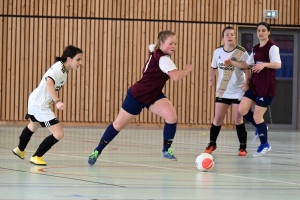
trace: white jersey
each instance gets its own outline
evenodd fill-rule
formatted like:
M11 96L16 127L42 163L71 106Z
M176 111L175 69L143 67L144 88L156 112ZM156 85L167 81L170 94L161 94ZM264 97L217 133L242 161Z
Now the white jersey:
M51 78L54 82L55 87L56 91L59 91L66 81L68 73L65 67L62 62L59 61L54 64L47 70L42 79L38 87L30 94L28 102L28 114L34 115L34 116L39 122L49 121L55 117L54 113L52 112L50 108L50 104L53 100L47 88L46 83L46 78Z
M241 46L237 45L235 49L229 52L225 51L222 46L218 48L214 51L211 67L218 70L219 75L216 88L216 97L221 97L231 99L241 99L245 92L242 90L243 85L245 82L245 74L243 70L238 68L231 65L225 68L224 61L230 58L231 60L240 61L245 61L248 59L249 55L245 49Z

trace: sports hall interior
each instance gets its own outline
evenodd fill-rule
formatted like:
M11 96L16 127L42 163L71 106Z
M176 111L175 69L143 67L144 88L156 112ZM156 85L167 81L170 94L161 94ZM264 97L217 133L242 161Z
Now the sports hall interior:
M113 0L2 0L0 6L0 200L31 199L29 200L52 199L67 200L71 199L98 200L107 199L138 200L226 200L279 199L294 200L299 199L300 193L300 95L300 59L300 0ZM280 49L282 68L276 72L277 94L264 116L269 128L268 136L273 149L262 157L256 158L252 156L260 142L253 142L254 128L246 122L248 137L247 148L248 154L244 157L237 156L239 142L236 133L232 110L228 110L218 138L218 148L213 153L215 166L207 172L199 171L195 165L195 158L203 152L209 141L209 129L214 118L215 92L216 88L208 86L208 76L214 49L222 44L221 31L227 26L231 26L235 29L237 44L242 45L250 54L253 46L257 44L256 25L263 21L271 24L271 36ZM107 126L114 121L119 111L129 86L141 78L144 65L149 56L148 45L156 42L157 34L163 30L172 30L177 36L177 48L171 58L178 68L183 69L188 62L195 66L194 71L184 79L179 81L168 81L163 91L174 106L178 116L176 135L172 146L179 161L170 161L160 158L164 120L144 109L131 125L121 131L103 152L94 166L89 166L87 160L89 155L97 145ZM70 71L67 82L59 92L59 99L67 105L64 111L58 111L52 103L51 107L57 118L63 126L65 134L64 138L45 154L44 158L47 162L47 166L37 166L30 163L29 159L40 143L50 132L45 128L41 128L35 133L26 149L27 156L24 161L13 155L12 150L18 143L21 131L29 123L25 118L29 95L38 85L44 73L53 64L55 56L60 56L64 47L71 44L83 49L83 66L77 71ZM278 16L269 19L266 14L267 10L277 11Z

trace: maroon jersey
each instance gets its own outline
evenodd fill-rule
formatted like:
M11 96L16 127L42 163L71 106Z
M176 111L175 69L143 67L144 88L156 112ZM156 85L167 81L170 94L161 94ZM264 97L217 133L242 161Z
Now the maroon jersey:
M154 103L164 87L166 82L169 78L169 75L161 70L159 64L159 59L163 56L167 56L160 50L158 50L153 53L151 53L149 58L146 63L143 69L143 74L142 78L133 85L132 85L130 89L133 96L138 100L144 103L145 104L149 105Z
M258 73L253 73L252 76L251 81L249 86L251 91L255 94L259 96L275 96L276 90L276 73L275 69L273 69L265 67ZM269 40L263 47L259 47L259 44L253 47L254 62L257 64L259 63L270 62L269 52L271 47L276 44Z

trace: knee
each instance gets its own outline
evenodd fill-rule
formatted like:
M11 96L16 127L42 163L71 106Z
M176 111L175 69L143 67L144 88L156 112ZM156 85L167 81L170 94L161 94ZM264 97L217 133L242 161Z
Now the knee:
M61 131L56 132L52 135L58 140L61 140L64 136L64 132L62 129Z
M177 119L177 114L175 113L173 113L169 115L165 118L165 122L169 124L173 124L177 122L178 118Z
M254 112L253 119L257 125L258 124L259 124L263 122L264 121L262 116L256 115Z
M116 131L120 131L124 128L126 127L121 123L120 124L117 120L113 122L113 127Z
M35 132L39 127L40 126L39 123L34 122L30 122L28 126L27 126L30 131Z
M224 118L220 116L215 116L214 119L213 124L216 126L221 126Z
M236 125L242 124L243 122L243 117L240 115L236 117L235 118L234 120Z
M243 107L239 106L238 108L238 112L243 116L245 116L249 111L249 110Z

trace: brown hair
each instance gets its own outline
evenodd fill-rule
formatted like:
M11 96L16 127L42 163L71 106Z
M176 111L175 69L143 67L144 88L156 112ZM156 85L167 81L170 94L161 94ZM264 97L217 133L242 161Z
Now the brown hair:
M230 26L225 27L222 31L222 37L224 37L225 31L228 30L234 30L234 28Z
M70 45L66 47L65 48L61 57L55 57L55 62L59 61L63 62L67 62L66 61L68 57L73 58L77 55L77 54L82 53L84 52L79 48L72 45Z
M269 32L271 31L271 29L270 25L266 22L260 22L257 26L258 29L258 26L262 25L266 27ZM270 33L268 36L268 39L272 40Z
M175 33L169 30L167 30L159 32L158 36L157 37L157 41L154 51L158 50L159 48L160 50L160 43L162 42L164 43L167 38L171 35L175 35Z

